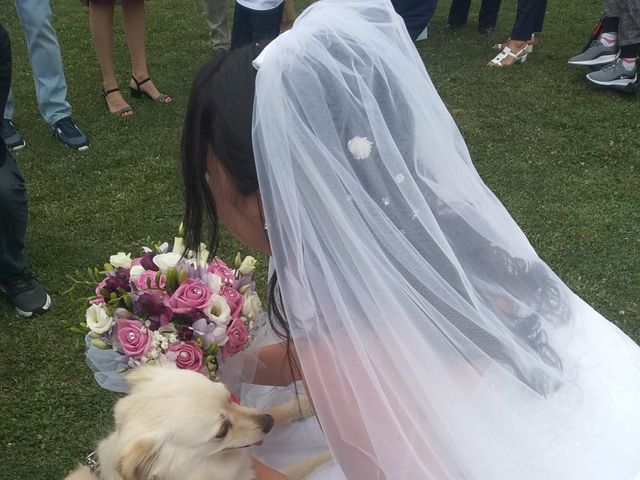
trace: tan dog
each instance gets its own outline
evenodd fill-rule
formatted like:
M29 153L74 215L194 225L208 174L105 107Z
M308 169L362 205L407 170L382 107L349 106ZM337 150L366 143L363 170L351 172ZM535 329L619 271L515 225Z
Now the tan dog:
M296 401L275 408L268 413L234 404L229 393L222 384L211 382L201 374L172 367L145 367L130 373L128 379L130 394L117 402L114 410L115 431L98 445L99 468L93 473L88 467L80 467L69 475L67 480L255 480L250 450L245 448L260 442L275 424L283 424L300 418L311 413L307 398L301 396L301 408ZM300 480L331 458L327 453L284 469L282 473L292 480Z

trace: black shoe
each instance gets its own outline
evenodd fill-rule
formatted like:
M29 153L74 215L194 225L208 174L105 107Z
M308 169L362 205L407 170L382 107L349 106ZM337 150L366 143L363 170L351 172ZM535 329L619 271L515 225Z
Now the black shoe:
M11 301L14 305L17 313L23 316L28 317L45 313L49 308L51 303L51 299L42 285L30 275L24 271L23 273L0 281L0 292L8 296Z
M478 26L478 32L482 35L486 36L490 36L493 32L495 27Z
M448 23L445 25L445 29L452 31L457 31L463 28L464 26L464 24L456 24Z
M8 149L13 151L18 150L24 147L26 143L22 135L21 135L13 121L9 119L2 119L1 135L3 140Z
M89 148L89 138L84 134L82 132L73 120L71 116L67 116L56 122L52 126L55 137L68 147L77 150L82 151Z

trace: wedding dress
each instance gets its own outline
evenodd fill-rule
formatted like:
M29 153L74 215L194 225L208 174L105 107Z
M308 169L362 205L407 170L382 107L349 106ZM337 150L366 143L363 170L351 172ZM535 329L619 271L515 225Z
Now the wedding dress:
M273 432L255 454L278 466L329 447L336 461L314 474L313 479L466 480L640 480L640 347L578 297L540 259L516 223L479 177L456 125L438 95L401 21L387 0L321 0L300 16L291 32L273 41L258 59L253 137L260 188L275 268L286 314L318 416ZM244 385L242 402L262 406L281 402L294 390Z

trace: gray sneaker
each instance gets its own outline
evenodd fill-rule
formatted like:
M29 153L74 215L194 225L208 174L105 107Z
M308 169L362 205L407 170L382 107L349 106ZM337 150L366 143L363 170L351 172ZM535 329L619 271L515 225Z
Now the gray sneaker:
M587 50L571 58L568 62L571 65L575 66L598 67L607 65L613 62L617 59L618 51L618 46L616 45L608 47L604 45L598 40L595 40Z
M51 303L51 299L42 285L28 273L24 272L14 276L0 281L0 292L6 295L13 304L17 313L23 316L28 317L45 313L50 307Z
M55 137L59 139L62 143L68 147L79 151L83 151L89 149L89 139L79 128L70 115L56 122L51 126Z
M600 86L626 91L635 91L635 84L638 80L637 69L629 70L624 67L621 60L619 60L602 69L588 74L585 77L591 82Z

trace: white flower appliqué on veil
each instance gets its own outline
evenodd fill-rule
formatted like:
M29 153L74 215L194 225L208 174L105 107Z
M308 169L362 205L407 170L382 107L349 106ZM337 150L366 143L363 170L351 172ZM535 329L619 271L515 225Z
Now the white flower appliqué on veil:
M357 136L348 141L347 147L349 151L356 160L362 160L366 159L371 155L373 143L366 137L361 137Z

